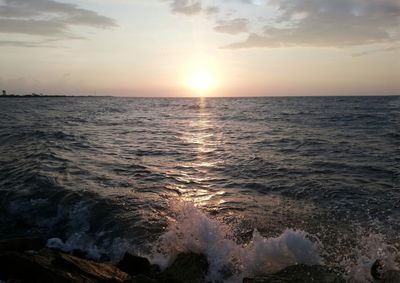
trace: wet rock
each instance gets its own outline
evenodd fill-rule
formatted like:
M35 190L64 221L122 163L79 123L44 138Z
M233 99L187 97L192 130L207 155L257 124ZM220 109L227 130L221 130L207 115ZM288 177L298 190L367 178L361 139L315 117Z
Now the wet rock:
M61 239L57 238L51 238L47 240L46 246L51 249L60 251L64 251L65 249L65 244Z
M54 265L58 267L62 267L64 270L73 272L92 278L98 282L126 282L130 279L129 275L111 264L99 263L79 258L73 255L65 254L60 253L54 262Z
M399 283L400 281L400 271L396 270L388 270L390 271L386 271L382 276L382 280L377 282L390 283Z
M71 254L77 257L86 259L90 260L94 260L98 262L110 262L111 258L107 255L102 253L98 254L94 254L96 255L94 256L88 252L80 249L73 249L73 250L69 252ZM58 251L63 251L61 250L60 250Z
M69 282L73 281L78 282L84 282L83 278L76 277L72 275L65 274L65 272L58 271L57 269L52 268L51 263L52 259L42 256L29 256L15 252L7 252L0 254L0 278L9 282L18 282L19 280L22 282Z
M73 249L70 253L74 256L82 258L86 258L87 260L88 256L87 252L80 249Z
M38 254L30 256L19 252L6 252L0 253L0 278L9 282L41 282L45 283L50 282L85 282L89 283L93 282L111 282L120 283L127 282L131 279L129 275L110 264L106 264L98 263L78 258L74 256L53 251L49 249L43 249Z
M253 278L247 278L243 279L243 283L294 283L292 282L301 283L319 282L324 283L344 283L345 281L342 277L325 267L317 265L313 266L299 265L293 265L295 266L290 266L274 274Z
M130 254L131 253L125 253L124 257L123 258L117 265L118 268L123 271L131 275L135 275L139 274L148 275L148 276L152 274L152 268L150 263L148 259Z
M155 264L151 264L151 266L150 266L152 274L159 273L161 272L161 270L160 266Z
M202 254L188 253L181 253L177 257L170 267L169 267L164 271L163 276L164 276L161 281L172 282L192 283L196 283L205 282L205 277L207 273L209 265L206 256Z
M150 278L142 274L141 274L134 276L132 279L131 283L157 283L160 282L152 278Z
M20 238L12 239L0 240L0 251L21 251L32 250L37 251L45 247L46 241L44 238L38 237L33 237L29 238Z
M374 280L378 280L382 279L383 267L383 266L380 260L376 260L371 267L371 276L372 276Z
M373 264L370 271L373 278L376 282L385 283L399 283L400 281L400 271L396 270L392 270L384 271L384 265L381 261L381 260L377 259Z

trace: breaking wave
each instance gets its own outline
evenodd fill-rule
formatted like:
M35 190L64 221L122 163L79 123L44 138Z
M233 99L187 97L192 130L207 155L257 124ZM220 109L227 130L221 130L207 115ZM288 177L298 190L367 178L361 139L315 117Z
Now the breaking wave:
M306 232L287 229L279 236L274 238L264 238L255 228L250 242L240 245L233 235L231 227L210 218L193 204L189 202L172 201L170 205L174 217L170 217L170 224L167 232L161 236L155 248L152 257L153 261L165 268L178 253L185 252L201 253L206 255L210 264L208 279L214 282L223 279L238 283L244 276L270 273L280 270L288 266L302 263L308 265L321 264L321 259L318 252L318 245L310 240Z
M154 263L164 269L170 265L179 253L192 252L206 255L209 263L209 270L207 276L207 282L241 282L244 277L258 276L273 273L295 264L316 265L326 265L342 274L346 281L352 283L375 282L371 275L371 268L375 261L379 260L382 266L382 271L399 270L399 251L396 246L387 244L385 237L380 234L367 234L360 228L358 232L358 244L352 248L338 247L340 251L333 255L336 259L329 263L324 260L327 252L317 237L301 230L286 229L279 235L275 237L264 237L257 229L253 230L252 237L245 244L235 237L232 227L216 220L200 209L192 202L173 200L169 203L170 214L166 230L155 243L149 243L150 249L133 246L129 239L119 238L111 238L106 241L98 242L95 238L100 238L107 232L100 232L96 237L92 237L84 231L73 233L64 241L58 238L48 239L47 246L69 252L76 250L85 251L88 258L99 261L105 255L113 261L117 261L128 251L147 257Z

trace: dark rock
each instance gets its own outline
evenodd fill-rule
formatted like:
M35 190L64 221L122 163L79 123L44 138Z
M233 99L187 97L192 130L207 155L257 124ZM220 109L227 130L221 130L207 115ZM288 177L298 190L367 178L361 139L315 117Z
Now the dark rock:
M345 281L343 278L334 272L323 266L315 265L316 266L297 265L293 265L295 266L290 266L274 274L253 278L247 278L243 279L243 283L308 283L313 282L330 283L344 283Z
M0 253L0 278L4 279L8 282L18 282L19 279L22 282L41 282L45 283L50 282L84 282L88 283L95 282L110 282L121 283L130 281L130 276L114 266L110 264L102 264L78 258L74 256L53 251L49 249L43 249L36 255L29 256L18 252L6 252Z
M73 249L70 253L75 256L81 258L87 259L89 260L93 260L93 257L86 251L79 249ZM95 259L98 262L108 262L111 260L109 256L105 254L101 253L99 257ZM56 248L52 248L53 250L57 250L61 252L63 251L61 250Z
M66 270L78 273L101 282L126 282L131 278L128 274L120 270L111 264L99 263L79 258L72 255L60 253L57 258L54 262L54 265L58 267L63 267L63 270Z
M100 255L100 259L99 257L98 262L110 262L111 260L110 256L106 254L101 253Z
M202 254L188 253L179 254L171 266L166 269L163 274L164 278L162 279L168 282L197 283L205 282L205 277L208 271L209 265L206 256Z
M59 272L51 267L51 258L40 256L27 256L23 254L15 252L6 252L1 254L0 255L0 278L4 279L8 282L12 281L15 282L19 280L23 282L45 282L43 283L52 282L84 282L83 278L76 277L72 275L65 274L64 272Z
M142 274L138 274L140 275L137 275L133 277L131 282L134 283L158 283L158 281L154 279L148 277Z
M159 266L155 264L151 264L150 269L151 267L151 271L154 275L154 273L158 273L162 271L161 270L160 266Z
M390 271L386 271L382 276L382 281L380 282L387 283L399 283L400 281L400 271L396 270L388 270Z
M400 281L400 271L395 270L391 270L384 272L384 266L382 262L378 259L372 264L371 269L371 274L372 278L378 282L385 283L399 283Z
M88 258L88 255L86 251L79 249L73 249L71 253L74 256L81 258Z
M37 255L38 253L38 251L32 250L26 250L25 249L24 254L30 256Z
M383 267L383 266L380 260L378 258L373 264L370 271L371 275L375 280L379 280L382 279Z
M158 274L157 273L155 277L157 282L164 283L183 283L183 282L176 278L172 275L168 273L164 272Z
M131 253L125 253L124 257L123 258L117 265L118 268L123 271L131 275L135 275L139 274L148 275L148 276L152 274L152 270L151 265L148 259L130 254Z
M46 239L39 237L34 237L30 238L18 238L14 239L0 240L0 251L20 251L20 252L28 250L33 250L37 251L45 247L46 243Z

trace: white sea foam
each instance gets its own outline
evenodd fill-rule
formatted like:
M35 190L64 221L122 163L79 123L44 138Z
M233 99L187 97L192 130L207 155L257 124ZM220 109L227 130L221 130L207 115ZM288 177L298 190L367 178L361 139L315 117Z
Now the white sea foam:
M399 267L396 258L399 253L398 249L392 245L387 244L384 236L380 234L369 234L360 237L360 245L359 245L351 251L356 260L351 262L351 260L342 262L342 264L345 268L346 272L347 281L353 283L375 282L371 275L371 267L377 259L381 262L383 273L389 270L399 270Z
M324 263L320 254L324 254L324 248L315 237L301 230L285 229L278 237L265 238L255 229L250 240L245 244L239 244L233 233L232 227L213 219L190 202L176 201L171 201L169 207L172 212L167 230L153 246L153 250L149 257L153 263L157 264L164 268L171 264L177 254L184 252L192 252L206 254L210 265L207 279L212 282L241 282L244 277L273 273L291 265L300 264L312 265ZM361 231L354 236L359 240L357 245L353 247L346 247L345 251L340 247L336 256L335 262L328 265L343 271L347 281L353 283L374 282L370 271L372 265L378 258L383 266L383 271L399 269L396 257L400 254L397 248L387 243L383 235ZM126 251L138 252L136 248L131 246L127 240L119 238L111 238L99 244L97 237L102 237L102 233L89 236L86 230L88 229L86 206L81 204L71 210L71 216L77 214L82 217L78 224L70 226L81 231L69 234L65 241L55 238L48 240L47 246L69 252L77 249L86 251L89 258L99 260L103 254L107 254L116 263Z
M54 238L48 239L47 243L47 247L51 248L58 249L65 252L71 252L75 250L81 250L86 252L88 258L98 261L103 254L107 254L112 261L116 262L121 259L125 252L129 249L129 245L127 241L120 238L116 238L111 241L108 245L104 246L100 246L95 243L96 241L85 233L75 233L70 236L65 242L58 238Z
M173 201L170 206L175 215L170 220L168 231L161 237L157 246L157 251L152 258L154 262L165 268L177 253L189 251L206 255L210 264L208 279L214 282L223 280L229 282L240 282L244 276L275 272L288 266L301 263L310 265L322 263L318 252L317 245L310 240L305 232L286 229L280 236L273 238L265 238L255 229L251 241L245 245L237 244L229 226L223 224L210 218L192 203Z
M88 258L95 260L99 260L101 256L101 252L99 248L90 241L82 234L77 233L73 235L65 242L58 238L54 238L48 239L47 243L47 247L61 250L65 252L71 252L77 249L81 250L86 251Z

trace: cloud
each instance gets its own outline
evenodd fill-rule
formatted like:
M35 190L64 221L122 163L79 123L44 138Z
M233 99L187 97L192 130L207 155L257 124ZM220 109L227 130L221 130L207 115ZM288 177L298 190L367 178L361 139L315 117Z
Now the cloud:
M348 47L381 44L386 45L400 42L400 0L394 0L264 0L241 0L229 1L223 0L212 2L216 5L207 8L202 0L161 0L168 3L172 12L188 15L215 14L211 19L215 22L214 30L221 33L234 34L247 33L245 40L234 42L223 47L229 49L251 48L255 47L264 48L272 48L302 46L319 47ZM234 7L234 13L237 19L226 19L232 16L232 7Z
M270 0L269 4L276 8L277 15L270 24L264 25L260 33L249 33L245 41L233 43L224 47L231 49L258 47L274 48L283 46L287 47L296 46L331 47L344 47L396 42L400 40L400 1L396 0L314 0Z
M374 49L361 52L355 53L351 56L355 57L359 57L368 55L376 53L387 52L393 51L400 50L400 45L396 45L398 46L390 46L382 48Z
M217 6L204 6L201 0L162 0L165 2L169 3L170 8L172 12L180 14L189 15L187 16L193 15L197 15L203 13L209 15L213 14L218 13L219 9Z
M14 40L0 40L0 47L4 47L9 46L14 47L33 48L43 47L50 48L55 48L58 46L51 43L56 40L48 40L34 41Z
M171 9L174 13L178 13L188 15L192 15L199 14L202 10L202 6L201 1L199 1L193 0L195 1L187 0L165 0L170 3L169 4Z
M116 22L112 19L89 10L80 8L76 5L72 4L58 2L54 0L4 0L2 5L0 1L0 33L11 33L51 37L72 38L83 38L78 36L74 36L71 30L73 26L86 26L96 28L108 28L116 26Z
M38 47L38 45L33 42L25 41L6 41L0 40L0 46L4 46L21 47Z
M47 20L41 20L27 19L29 20L21 19L6 19L2 18L4 19L0 19L0 32L5 33L16 33L33 35L56 36L54 35L66 34L68 29L64 23L58 22L54 22Z
M240 18L236 18L238 19L230 20L226 21L222 20L217 21L217 25L214 28L215 31L223 33L231 34L233 35L246 32L248 31L248 27L249 21L246 19Z
M209 15L216 14L220 11L219 7L217 6L209 6L204 9L205 13Z

